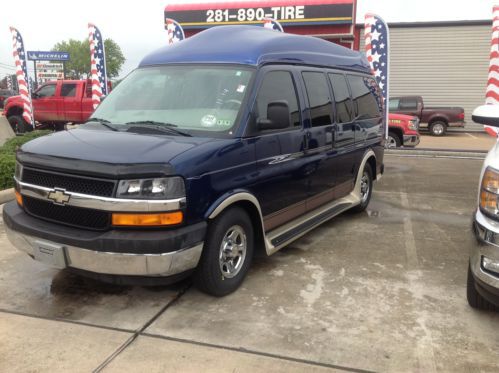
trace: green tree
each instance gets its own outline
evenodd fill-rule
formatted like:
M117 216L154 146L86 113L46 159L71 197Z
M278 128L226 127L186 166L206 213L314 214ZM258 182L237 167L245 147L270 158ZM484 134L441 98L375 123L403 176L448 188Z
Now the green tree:
M68 77L79 79L86 77L90 70L90 49L88 40L81 41L73 39L69 39L68 41L62 41L56 44L52 49L54 51L62 51L70 53L70 60L66 62L66 72ZM105 39L104 43L106 56L106 69L108 78L112 78L118 76L121 68L125 61L126 60L118 44L113 39Z

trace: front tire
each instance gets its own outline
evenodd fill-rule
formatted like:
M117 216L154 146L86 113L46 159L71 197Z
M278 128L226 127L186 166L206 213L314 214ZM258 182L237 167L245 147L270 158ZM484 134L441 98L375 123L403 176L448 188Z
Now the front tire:
M430 133L434 136L444 136L446 133L447 129L447 125L445 122L441 121L435 121L430 124L429 129Z
M26 132L30 132L33 130L32 126L27 123L26 122L22 116L18 115L13 115L9 117L8 116L8 121L11 127L15 134L22 134Z
M194 276L194 282L198 289L208 294L219 297L227 295L235 291L242 283L249 269L252 260L254 249L254 229L250 218L246 211L238 207L234 207L227 210L210 222L202 255Z
M483 310L487 310L491 311L497 309L493 304L489 302L484 298L481 295L476 289L475 285L475 281L470 266L468 267L467 288L467 298L469 305L473 308Z
M387 148L397 148L401 146L401 140L400 138L395 132L389 131L387 141Z
M360 204L352 208L352 212L362 212L366 209L369 204L371 198L373 187L373 178L372 171L370 165L366 163L361 178L361 186L360 197L361 199Z

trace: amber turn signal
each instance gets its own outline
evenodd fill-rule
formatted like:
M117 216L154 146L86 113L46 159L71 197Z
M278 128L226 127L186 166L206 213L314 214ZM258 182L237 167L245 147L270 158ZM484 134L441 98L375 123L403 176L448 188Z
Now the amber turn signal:
M23 206L23 199L21 194L16 190L15 193L16 200L19 205L22 206Z
M163 213L147 213L143 214L127 213L112 213L112 224L115 226L144 226L148 227L157 226L162 226L175 225L181 223L183 220L183 214L180 210L175 212Z

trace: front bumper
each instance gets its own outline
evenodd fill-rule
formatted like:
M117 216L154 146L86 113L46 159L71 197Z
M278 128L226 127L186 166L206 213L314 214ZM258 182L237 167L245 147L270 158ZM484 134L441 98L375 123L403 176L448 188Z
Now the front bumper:
M128 276L143 276L160 277L173 276L190 270L196 267L201 256L206 228L205 222L190 226L178 228L174 230L153 230L149 231L139 230L114 230L106 232L95 232L63 226L34 218L25 213L15 202L10 202L4 206L3 214L6 233L9 240L16 248L26 253L35 259L57 268L72 268L98 274Z
M403 146L413 147L417 146L420 142L420 136L418 135L404 135L403 138Z
M483 256L495 261L499 261L499 223L487 217L478 210L476 211L473 226L473 231L476 239L472 245L470 255L470 268L475 281L476 290L488 301L493 304L499 306L499 273L489 271L483 267Z

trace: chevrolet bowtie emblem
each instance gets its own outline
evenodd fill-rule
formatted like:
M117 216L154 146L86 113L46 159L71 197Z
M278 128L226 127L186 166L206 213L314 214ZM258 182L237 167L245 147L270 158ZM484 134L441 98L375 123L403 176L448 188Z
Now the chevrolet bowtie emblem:
M67 192L63 189L55 189L49 193L48 198L48 199L52 200L54 204L59 205L64 205L69 202L71 195L66 193Z

